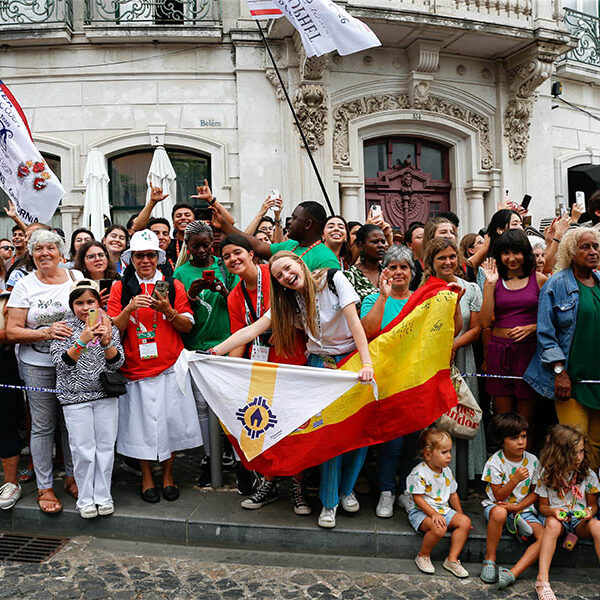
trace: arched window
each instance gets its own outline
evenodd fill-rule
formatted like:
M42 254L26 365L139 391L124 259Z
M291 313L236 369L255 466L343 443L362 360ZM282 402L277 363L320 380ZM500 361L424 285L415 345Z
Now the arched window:
M150 149L130 152L108 158L108 168L110 180L109 187L109 198L112 209L112 219L114 223L125 224L131 215L138 213L141 207L145 204L147 187L146 181L154 150ZM210 157L194 151L166 148L167 153L177 176L176 181L177 187L176 202L186 202L199 207L204 204L194 201L190 201L189 196L196 194L196 186L202 183L205 178L211 183L210 177L211 169Z

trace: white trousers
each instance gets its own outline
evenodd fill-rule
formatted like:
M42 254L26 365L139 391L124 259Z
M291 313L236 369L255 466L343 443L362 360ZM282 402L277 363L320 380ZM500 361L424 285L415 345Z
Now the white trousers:
M77 404L63 406L63 412L69 435L69 442L73 459L74 475L79 491L77 506L79 508L95 504L99 505L112 502L111 489L111 481L114 459L114 448L117 435L118 417L118 398L108 398Z

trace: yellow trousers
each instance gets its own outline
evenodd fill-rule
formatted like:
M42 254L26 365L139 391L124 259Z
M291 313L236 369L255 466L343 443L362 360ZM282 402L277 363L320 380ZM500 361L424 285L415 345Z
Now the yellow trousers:
M591 449L591 455L589 458L590 467L596 471L600 463L600 410L587 407L581 404L574 397L566 401L555 401L555 407L558 418L560 424L578 427L585 434L589 441Z

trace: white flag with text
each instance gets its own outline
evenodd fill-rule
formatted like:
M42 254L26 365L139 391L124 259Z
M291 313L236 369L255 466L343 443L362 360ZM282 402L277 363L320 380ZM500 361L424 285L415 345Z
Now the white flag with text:
M64 193L62 184L51 170L34 143L24 113L16 100L4 83L0 80L0 186L14 204L19 218L27 224L34 222L49 223Z
M251 15L256 19L271 19L285 16L299 33L308 57L319 56L337 50L340 55L346 55L377 46L382 45L380 41L370 28L361 21L352 16L344 9L331 0L247 0Z

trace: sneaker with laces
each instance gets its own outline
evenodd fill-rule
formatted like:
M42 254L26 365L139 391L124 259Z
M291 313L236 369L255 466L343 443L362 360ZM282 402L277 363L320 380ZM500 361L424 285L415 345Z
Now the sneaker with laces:
M0 509L4 510L8 510L14 506L21 496L22 490L20 485L8 482L0 487Z
M422 556L418 554L417 555L414 560L419 570L425 573L430 574L435 574L435 568L431 561L430 556Z
M469 576L468 571L461 565L460 560L454 561L450 561L447 557L443 563L443 567L454 575L459 578L465 578Z
M247 496L252 495L259 482L259 479L254 471L247 470L240 461L236 465L236 486L239 495Z
M409 493L404 492L398 496L396 501L398 505L402 507L408 514L412 508L412 500Z
M85 519L89 519L94 518L98 516L98 511L96 505L93 504L78 508L81 517Z
M263 479L254 493L248 498L241 502L241 507L248 509L260 509L265 505L278 500L279 496L275 480L270 481Z
M99 507L98 508L98 514L101 516L106 516L114 513L114 506L113 502L108 502L97 506Z
M393 516L394 496L391 491L381 491L379 501L376 510L376 516L382 518L389 518Z
M521 514L517 513L514 520L516 530L520 536L524 538L528 538L533 534L533 530L531 526L525 519Z
M336 522L337 504L334 508L329 508L323 507L318 519L318 525L323 528L333 528L336 526Z
M212 486L212 481L210 461L210 457L206 455L202 458L200 466L198 478L196 486L201 488L210 487Z
M309 515L311 512L311 508L303 495L302 484L295 479L293 477L290 490L290 496L292 501L293 507L295 514L300 515Z
M340 499L342 507L345 511L351 513L358 512L360 508L360 505L353 491L349 495L341 495Z

